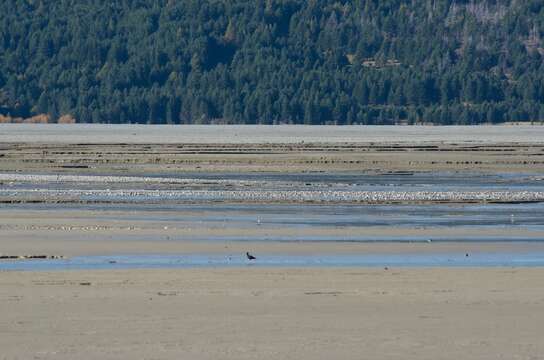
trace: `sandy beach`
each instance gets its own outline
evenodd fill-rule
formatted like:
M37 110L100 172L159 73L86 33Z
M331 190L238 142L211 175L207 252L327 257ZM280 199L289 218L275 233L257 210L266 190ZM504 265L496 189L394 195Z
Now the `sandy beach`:
M490 269L255 269L234 269L100 271L39 273L29 272L0 272L0 306L2 314L0 324L2 359L125 359L129 358L152 359L329 359L333 358L348 359L539 359L544 351L541 330L544 319L544 288L542 284L543 269Z

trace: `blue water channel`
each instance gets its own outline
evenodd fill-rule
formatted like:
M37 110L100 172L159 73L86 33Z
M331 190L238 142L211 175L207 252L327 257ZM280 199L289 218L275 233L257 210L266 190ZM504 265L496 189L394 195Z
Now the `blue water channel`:
M340 254L302 255L258 254L256 260L248 261L244 254L215 254L141 255L89 256L50 260L9 260L0 262L0 271L43 271L66 270L165 269L189 268L276 267L366 267L372 268L379 267L480 267L539 267L544 266L544 252L531 252L509 253L501 252L493 253L480 252L472 254L465 253L407 254L360 254L354 255Z

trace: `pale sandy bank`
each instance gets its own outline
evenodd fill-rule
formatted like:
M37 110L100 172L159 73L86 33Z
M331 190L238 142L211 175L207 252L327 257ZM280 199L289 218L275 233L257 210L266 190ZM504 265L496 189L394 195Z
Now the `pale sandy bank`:
M92 143L96 144L119 143L137 144L146 143L198 143L221 144L274 143L290 144L304 142L325 143L395 142L411 143L432 142L459 142L464 143L477 142L484 143L493 142L498 143L533 142L542 143L544 136L544 126L521 125L517 126L325 126L279 125L274 126L252 125L125 125L74 124L66 125L9 124L0 124L0 142L65 143Z
M0 273L0 346L3 359L417 359L540 359L544 351L542 325L544 321L544 269L398 269L268 269L246 268L225 270L155 270L33 273L27 272Z

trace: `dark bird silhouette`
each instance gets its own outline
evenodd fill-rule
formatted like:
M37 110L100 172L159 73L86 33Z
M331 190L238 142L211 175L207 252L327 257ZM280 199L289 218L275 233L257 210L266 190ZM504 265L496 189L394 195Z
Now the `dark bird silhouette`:
M248 253L250 252L246 252L247 259L250 260L256 260L256 257L250 254Z
M466 252L465 257L469 257L469 254L467 253Z

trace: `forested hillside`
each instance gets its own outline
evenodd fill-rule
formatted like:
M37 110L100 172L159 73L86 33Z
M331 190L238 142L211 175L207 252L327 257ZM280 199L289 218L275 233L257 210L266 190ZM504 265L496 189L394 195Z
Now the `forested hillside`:
M225 122L233 123L382 124L425 122L445 124L544 120L544 0L146 0L1 0L0 6L0 116L5 119L47 114L51 120L74 118L79 122L140 123L192 123Z

